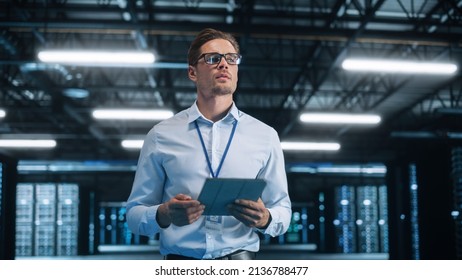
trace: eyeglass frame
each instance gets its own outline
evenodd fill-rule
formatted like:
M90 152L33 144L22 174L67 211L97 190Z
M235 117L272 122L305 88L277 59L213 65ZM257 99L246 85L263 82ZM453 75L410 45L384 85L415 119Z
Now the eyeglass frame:
M231 65L239 65L241 61L242 57L242 55L238 53L231 53L221 54L217 52L213 52L209 53L204 53L200 55L194 64L195 65L198 63L201 58L204 58L204 62L208 65L216 65L220 64L223 57L224 57L227 63ZM206 55L218 55L220 56L220 60L216 63L208 63L206 59L205 58ZM230 63L226 58L227 55L232 55L237 55L237 63Z

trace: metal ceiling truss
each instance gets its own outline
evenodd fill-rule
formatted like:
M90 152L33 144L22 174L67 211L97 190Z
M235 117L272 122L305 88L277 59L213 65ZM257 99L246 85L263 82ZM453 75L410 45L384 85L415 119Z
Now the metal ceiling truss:
M284 127L281 134L284 136L289 133L294 124L298 121L296 117L303 111L305 106L314 95L315 95L327 78L330 72L337 66L339 61L344 57L351 43L359 36L375 13L385 1L383 0L379 0L374 3L368 2L366 3L373 4L369 10L365 11L364 16L355 32L344 44L342 49L338 52L327 70L322 76L315 81L311 81L312 90L303 98L298 98L298 100L303 100L296 109L296 113L291 118L288 123L280 124L277 125L278 128ZM317 69L315 64L321 53L321 49L324 45L320 42L317 42L316 46L312 50L312 55L305 64L305 66L296 79L293 88L293 93L298 94L303 93L300 89L305 87L305 84L309 81L309 77L307 77L308 69ZM331 14L331 19L324 25L328 27L332 25L336 19L336 17L343 5L345 1L337 1L335 6ZM286 108L286 101L280 105L281 109ZM286 100L289 101L292 99L290 94L288 94Z
M406 108L403 108L391 123L392 126L396 129L405 128L407 129L412 128L418 131L428 124L428 120L433 119L436 115L440 115L444 113L449 114L462 114L462 84L459 76L448 81L438 89L429 93L413 104Z

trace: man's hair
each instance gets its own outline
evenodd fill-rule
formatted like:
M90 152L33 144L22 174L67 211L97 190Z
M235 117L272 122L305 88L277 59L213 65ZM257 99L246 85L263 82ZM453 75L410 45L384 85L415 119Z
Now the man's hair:
M216 39L223 39L229 41L232 45L236 51L236 53L239 53L239 45L235 38L232 34L220 31L210 28L206 28L201 31L192 42L188 52L188 65L195 65L198 59L201 54L201 50L200 49L203 45L209 41Z

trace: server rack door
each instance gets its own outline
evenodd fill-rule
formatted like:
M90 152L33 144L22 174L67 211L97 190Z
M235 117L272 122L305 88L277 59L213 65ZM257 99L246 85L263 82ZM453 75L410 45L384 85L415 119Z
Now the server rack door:
M6 157L0 156L0 165L1 163L0 172L1 176L0 183L0 259L14 259L15 255L15 195L16 189L15 189L17 178L17 161Z

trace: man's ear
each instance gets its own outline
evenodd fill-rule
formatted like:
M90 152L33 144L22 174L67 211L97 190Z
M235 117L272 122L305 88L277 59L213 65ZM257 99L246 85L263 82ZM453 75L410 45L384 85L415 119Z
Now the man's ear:
M189 79L193 81L194 82L196 82L197 78L196 72L196 68L193 66L189 65L188 70L188 75Z

